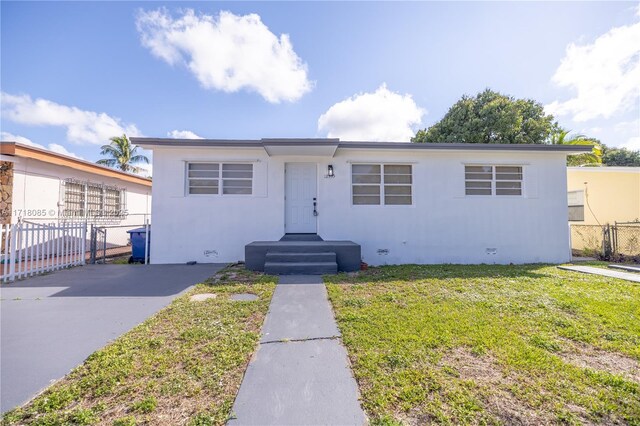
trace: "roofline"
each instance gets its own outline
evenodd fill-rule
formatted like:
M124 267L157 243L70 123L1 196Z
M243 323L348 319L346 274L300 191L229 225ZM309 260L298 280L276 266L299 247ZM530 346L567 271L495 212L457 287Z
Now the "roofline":
M568 171L585 172L619 172L636 173L640 173L640 167L632 166L608 166L604 165L596 166L571 166L567 167Z
M121 171L93 163L89 161L57 153L44 149L11 141L1 141L0 146L0 154L8 156L18 157L38 160L47 163L71 168L77 170L117 179L150 187L152 184L152 180L138 175Z
M337 139L269 139L252 140L244 139L239 140L227 139L183 139L161 138L148 138L130 137L131 142L148 149L156 147L172 147L176 146L189 147L253 148L263 148L267 146L307 145L311 146L328 145L336 145L338 149L355 149L420 150L461 150L484 151L525 151L548 152L579 153L591 152L592 147L588 145L553 145L531 144L490 144L468 143L426 143L392 142L354 141L341 141Z

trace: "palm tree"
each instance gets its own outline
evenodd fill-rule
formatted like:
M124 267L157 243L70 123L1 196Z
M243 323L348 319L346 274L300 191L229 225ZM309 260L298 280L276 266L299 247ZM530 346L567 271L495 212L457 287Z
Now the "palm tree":
M114 137L110 138L111 142L109 145L103 145L101 148L101 155L106 155L112 157L98 160L96 164L117 168L125 172L135 173L139 173L142 169L133 164L142 163L149 164L149 159L143 155L136 154L138 147L131 144L125 133L120 137Z
M561 128L552 135L551 142L552 144L565 145L590 145L593 147L591 153L587 153L575 155L571 155L567 157L567 166L598 166L602 165L602 147L599 140L594 138L591 138L581 134L574 135L569 137L571 131Z

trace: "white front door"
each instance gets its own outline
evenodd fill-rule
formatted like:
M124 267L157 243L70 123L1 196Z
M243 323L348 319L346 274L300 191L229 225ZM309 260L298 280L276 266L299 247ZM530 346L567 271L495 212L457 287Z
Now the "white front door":
M317 231L315 208L314 204L317 200L317 167L315 163L285 163L285 233L316 233Z

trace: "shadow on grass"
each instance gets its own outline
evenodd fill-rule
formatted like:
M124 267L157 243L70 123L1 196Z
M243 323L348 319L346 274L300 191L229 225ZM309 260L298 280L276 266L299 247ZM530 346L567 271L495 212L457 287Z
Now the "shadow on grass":
M485 264L473 265L448 264L426 265L408 264L410 265L391 265L375 267L371 267L367 270L356 273L343 273L336 275L325 276L325 282L337 284L347 284L372 282L418 280L423 279L474 278L521 278L525 277L535 279L552 277L546 272L541 271L545 269L556 265L548 264L504 265L489 265Z

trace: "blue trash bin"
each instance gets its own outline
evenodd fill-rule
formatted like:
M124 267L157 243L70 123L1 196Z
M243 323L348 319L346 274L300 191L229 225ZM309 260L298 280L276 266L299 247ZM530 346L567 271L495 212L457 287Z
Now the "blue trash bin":
M126 231L130 234L130 238L132 249L132 255L129 261L130 263L137 262L144 262L145 252L145 247L147 239L147 235L145 227L142 227ZM149 254L150 252L150 227L149 229Z

